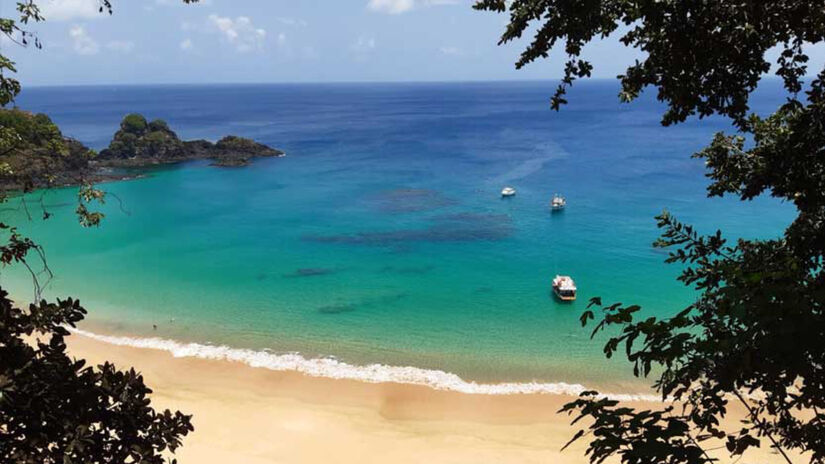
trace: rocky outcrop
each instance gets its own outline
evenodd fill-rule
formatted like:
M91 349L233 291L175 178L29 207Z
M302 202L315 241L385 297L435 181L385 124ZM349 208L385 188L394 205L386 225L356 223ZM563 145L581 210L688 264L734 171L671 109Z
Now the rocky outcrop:
M36 114L17 109L0 110L0 190L26 190L53 185L68 185L78 183L81 179L93 177L93 170L88 163L95 153L78 141L65 137L46 114Z
M77 141L64 136L48 116L15 109L8 110L0 109L0 190L24 190L52 186L74 185L84 182L95 182L133 177L140 174L130 170L111 169L121 167L137 167L179 162L198 159L212 159L215 166L245 166L251 158L284 156L283 152L248 139L235 136L227 136L214 143L205 140L183 141L161 120L148 121L140 114L131 114L124 117L109 146L98 154Z
M103 166L138 166L171 163L197 159L213 159L216 166L245 166L251 158L283 156L283 152L248 139L235 136L227 136L214 143L204 140L183 141L170 129L165 121L159 120L148 122L141 114L130 114L125 117L108 148L101 151L96 159L96 163Z

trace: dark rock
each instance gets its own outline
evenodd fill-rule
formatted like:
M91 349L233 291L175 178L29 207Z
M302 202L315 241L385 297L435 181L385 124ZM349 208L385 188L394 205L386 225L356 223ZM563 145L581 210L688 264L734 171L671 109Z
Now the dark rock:
M214 159L214 166L234 167L247 165L251 158L283 156L283 152L248 139L235 136L227 136L214 143L204 140L182 141L164 120L157 120L147 123L143 115L131 114L125 117L121 123L121 128L114 136L108 148L101 151L96 161L100 166L138 166L171 163L199 159Z
M210 166L221 167L243 167L249 165L249 160L245 158L222 158L210 163Z
M85 182L97 182L138 177L142 173L119 168L141 167L199 159L214 159L214 166L246 166L253 157L284 156L283 152L244 138L233 136L225 137L215 144L205 140L181 141L164 120L148 121L141 114L130 114L124 117L108 148L97 154L76 140L64 136L48 116L15 109L0 109L0 190L27 190L52 186L76 185Z
M81 179L93 177L93 171L89 165L89 161L95 154L80 142L64 136L50 118L44 114L36 114L17 109L4 110L0 111L0 190L26 190L49 186L59 186L79 183Z

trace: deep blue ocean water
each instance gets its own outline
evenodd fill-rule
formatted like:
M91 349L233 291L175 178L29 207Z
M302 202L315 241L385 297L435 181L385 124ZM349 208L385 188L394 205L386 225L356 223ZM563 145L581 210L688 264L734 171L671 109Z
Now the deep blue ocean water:
M73 213L76 188L46 192L45 201L56 216L48 221L25 221L24 229L45 246L55 276L46 295L79 297L90 310L88 325L98 332L217 344L276 353L297 352L306 357L333 356L352 365L376 363L444 370L477 381L621 383L629 379L627 364L603 360L600 341L591 341L577 320L590 297L640 304L651 315L665 316L689 304L694 294L674 280L680 268L663 264L666 254L650 246L658 234L653 217L665 208L705 233L721 228L729 238L778 236L793 215L792 207L766 197L745 204L733 199L706 199L704 165L689 156L707 144L714 132L731 128L721 119L694 120L666 129L658 124L664 108L647 95L631 105L618 103L615 81L578 83L561 113L548 108L554 82L27 88L17 102L23 108L49 114L65 133L99 150L107 145L124 114L134 112L166 120L182 138L216 140L227 133L248 137L287 151L286 158L258 160L246 168L222 169L195 162L149 171L147 177L104 185L124 203L110 198L102 227L88 231L78 227ZM551 298L550 281L556 273L571 274L580 288L577 302L565 305ZM756 111L768 111L782 100L779 85L768 82L753 100ZM30 295L31 285L23 273L5 271L1 281L18 295ZM547 203L556 191L568 197L568 209L553 215ZM517 197L503 201L498 192L507 184L518 189ZM4 212L22 221L20 211Z

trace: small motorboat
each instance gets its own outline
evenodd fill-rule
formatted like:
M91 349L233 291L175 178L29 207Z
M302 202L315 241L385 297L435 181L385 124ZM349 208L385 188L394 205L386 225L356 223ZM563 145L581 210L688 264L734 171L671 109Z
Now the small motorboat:
M552 282L552 289L557 298L563 301L575 301L577 289L574 281L570 276L556 275Z
M511 197L516 195L516 191L515 188L507 186L502 189L501 194L502 197Z
M562 196L558 194L555 194L550 202L550 206L551 210L555 211L559 211L565 208L566 204L566 199Z

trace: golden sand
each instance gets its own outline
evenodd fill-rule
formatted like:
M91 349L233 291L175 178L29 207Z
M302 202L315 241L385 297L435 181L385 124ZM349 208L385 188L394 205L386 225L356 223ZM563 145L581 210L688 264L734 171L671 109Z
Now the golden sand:
M586 463L584 440L561 453L562 447L577 430L569 425L569 417L555 412L572 397L560 395L475 395L433 390L427 387L399 384L377 384L310 377L292 372L277 372L233 362L174 357L163 351L111 345L73 334L68 341L71 355L97 363L108 359L121 368L136 367L154 391L152 398L154 407L176 409L193 415L195 432L187 437L177 455L181 463L377 463ZM777 456L766 448L745 457L740 463L777 461ZM649 402L641 407L657 407Z

